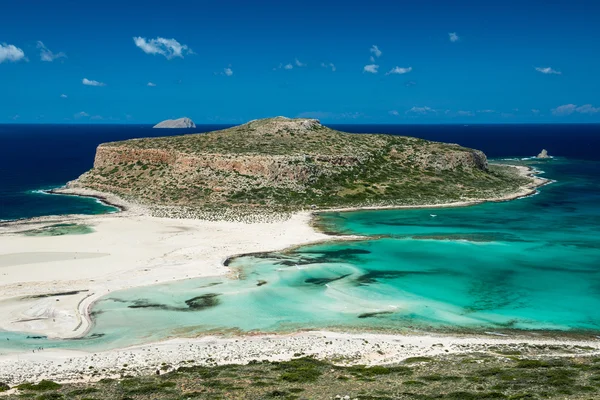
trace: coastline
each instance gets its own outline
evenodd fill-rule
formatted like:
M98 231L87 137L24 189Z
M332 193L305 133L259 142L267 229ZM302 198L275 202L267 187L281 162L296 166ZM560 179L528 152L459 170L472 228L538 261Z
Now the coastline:
M421 209L440 208L465 207L490 202L502 202L514 200L527 197L536 194L538 189L553 182L552 180L535 175L540 172L534 168L525 166L506 164L501 165L517 168L522 176L534 179L530 184L521 187L519 191L499 197L492 198L474 199L445 203L418 205L401 205L379 206L349 207L334 208L315 211L315 214L331 212L347 212L367 210L405 209Z
M0 254L0 265L4 272L0 305L0 330L24 332L64 339L82 337L92 324L88 313L96 300L114 291L192 278L226 275L230 270L222 264L232 255L265 251L274 251L300 244L306 244L327 239L326 235L314 231L309 225L310 213L297 213L289 221L249 224L179 219L157 218L128 212L108 214L98 216L66 216L62 218L40 218L33 221L6 223L3 240L12 253ZM95 229L92 234L36 237L19 235L19 232L49 225L48 220L53 224L64 222L79 222ZM31 297L76 290L78 294L37 299ZM137 239L130 242L122 240L124 234ZM29 265L25 270L21 265Z
M6 266L6 254L0 254L0 265L8 272L1 288L0 305L0 329L46 335L52 338L72 339L85 335L91 327L90 311L95 301L114 291L190 278L226 275L229 271L226 262L236 255L278 251L303 245L338 240L361 240L355 236L334 236L315 231L312 226L314 215L324 212L340 212L362 210L457 207L497 201L507 201L532 195L538 188L551 182L548 178L535 177L535 169L516 165L522 175L533 177L534 181L514 193L499 198L472 200L445 204L346 208L304 211L292 215L288 220L253 223L150 217L146 208L126 201L116 196L86 189L66 188L55 190L55 194L93 197L119 208L122 212L91 216L73 215L35 218L1 223L5 241L9 240L13 258L17 258L17 264ZM72 221L90 225L95 232L88 235L70 235L36 238L19 235L21 231L47 225L53 223ZM64 350L54 350L46 353L49 359L66 356L89 357L89 353ZM142 345L135 348L147 348L175 342L188 343L203 343L203 338L194 339L184 338ZM68 289L81 291L75 295L55 296L51 299L31 299L36 295L59 292ZM24 353L9 353L0 357L0 364L10 369L10 361L17 354L21 357ZM118 237L124 234L137 240L136 244L128 243ZM116 357L127 348L102 352ZM46 272L55 270L60 265L62 276ZM357 339L372 334L353 333L352 337ZM284 342L286 337L303 337L306 333L282 336ZM401 334L388 336L405 339L412 337ZM35 356L36 362L43 362L45 355ZM49 261L44 259L51 251L54 258ZM451 337L432 334L423 337ZM245 342L252 335L242 335ZM226 343L232 339L218 338ZM31 248L47 251L32 252ZM30 265L25 271L20 265ZM261 335L257 337L275 337L272 335ZM20 285L25 282L29 283L25 288ZM84 263L86 273L81 272ZM180 354L182 362L186 354ZM59 306L54 300L60 300Z
M127 211L131 209L131 204L124 201L116 196L112 196L108 194L95 191L82 189L76 190L65 187L60 188L56 188L43 191L48 194L59 195L66 195L71 196L91 198L95 199L104 205L116 208L121 212Z
M541 349L546 356L563 357L591 356L600 354L600 341L568 338L536 338L530 334L513 337L501 337L490 335L467 336L430 334L401 335L370 333L345 333L326 331L309 331L283 335L249 335L230 337L206 336L195 338L179 338L117 350L93 353L71 350L49 350L20 354L16 363L12 354L0 355L0 381L15 384L27 381L36 382L46 378L60 383L97 381L103 378L119 378L127 376L153 375L159 370L166 372L185 366L196 365L208 366L230 364L246 364L255 360L284 361L294 358L299 354L329 360L333 359L342 365L386 365L400 363L411 357L432 357L453 354L481 353L501 357L503 351L532 348Z

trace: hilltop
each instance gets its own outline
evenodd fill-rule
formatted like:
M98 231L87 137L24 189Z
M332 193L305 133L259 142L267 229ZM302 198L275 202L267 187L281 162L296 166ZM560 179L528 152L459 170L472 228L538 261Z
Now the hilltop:
M401 205L434 204L501 197L516 192L523 186L531 183L531 179L521 175L513 167L489 165L483 152L456 145L429 141L415 138L380 134L351 134L330 129L314 119L293 119L277 117L252 121L229 129L199 134L130 140L102 144L98 147L93 168L68 185L72 188L86 188L114 194L154 208L162 206L179 206L200 210L234 209L253 212L266 210L284 212L313 208L355 207L379 205Z

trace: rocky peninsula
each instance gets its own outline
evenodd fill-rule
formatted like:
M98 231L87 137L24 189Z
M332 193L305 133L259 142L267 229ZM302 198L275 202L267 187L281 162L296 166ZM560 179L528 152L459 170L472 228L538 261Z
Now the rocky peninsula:
M154 215L173 216L175 207L204 215L208 212L221 213L225 210L248 214L269 212L292 213L300 210L383 206L432 205L505 197L533 181L510 166L489 165L484 152L451 144L435 142L409 137L374 134L351 134L330 129L314 119L293 119L277 117L253 121L229 129L201 134L129 140L102 144L97 149L93 168L67 185L71 189L90 189L113 194L149 208Z

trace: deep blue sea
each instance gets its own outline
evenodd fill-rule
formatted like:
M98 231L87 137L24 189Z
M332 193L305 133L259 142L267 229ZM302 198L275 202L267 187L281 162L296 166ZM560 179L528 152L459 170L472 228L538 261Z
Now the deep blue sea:
M41 125L11 124L0 126L0 220L4 220L71 213L96 214L114 210L100 204L94 200L69 196L50 196L35 191L61 186L92 167L96 147L101 143L134 138L204 132L229 127L225 125L201 125L194 129L176 130L152 129L150 125ZM506 157L525 157L535 155L543 148L554 154L571 159L600 160L600 125L376 125L329 125L335 129L356 133L382 133L413 136L431 140L452 142L482 150L491 158Z

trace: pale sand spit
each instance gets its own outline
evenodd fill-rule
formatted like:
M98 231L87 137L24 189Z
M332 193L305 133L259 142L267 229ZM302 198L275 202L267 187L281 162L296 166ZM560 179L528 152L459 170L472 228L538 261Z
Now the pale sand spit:
M35 237L19 234L25 225L19 223L4 228L0 242L0 330L19 331L59 338L70 338L82 335L89 326L88 311L90 305L100 297L117 290L183 279L227 274L228 270L223 264L228 257L237 254L284 249L290 246L330 239L326 235L316 232L309 226L310 213L298 213L285 222L258 223L212 222L189 219L170 219L120 213L93 217L76 217L52 218L53 222L75 221L92 226L94 230L91 234ZM74 291L79 293L51 297L33 298L40 295ZM39 226L30 221L25 226L28 230Z

